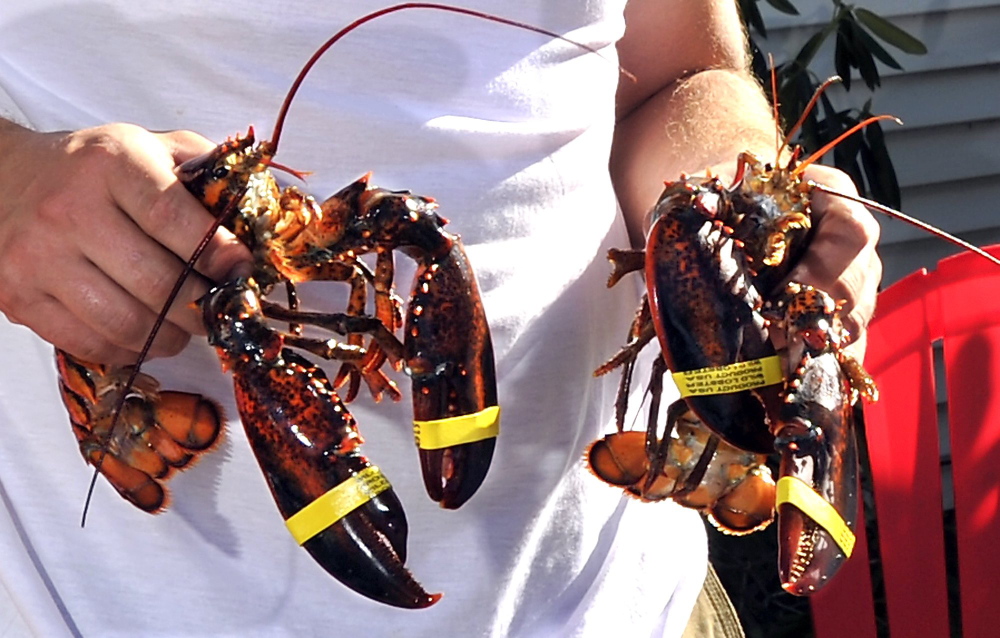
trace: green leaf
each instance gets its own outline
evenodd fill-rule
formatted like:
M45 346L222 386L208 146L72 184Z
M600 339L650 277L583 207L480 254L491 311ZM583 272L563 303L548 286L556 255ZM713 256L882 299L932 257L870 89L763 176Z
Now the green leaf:
M902 66L866 31L862 28L857 28L855 34L859 39L875 57L888 66L897 70L902 70Z
M861 132L856 132L841 142L833 149L835 166L848 174L860 189L864 189L864 181L863 172L858 160L858 155L864 140ZM857 123L853 117L844 116L835 128L831 127L828 140L834 139L852 126Z
M920 55L928 53L926 47L921 41L885 19L863 8L856 8L854 11L858 19L876 36L891 45L907 53Z
M767 0L768 3L777 10L788 15L799 15L799 12L795 6L788 0Z
M856 151L851 156L841 151L841 146L834 150L834 166L848 174L860 191L864 192L864 185L863 174L857 158L858 152Z
M842 23L837 31L836 43L834 55L834 61L836 73L842 78L843 84L846 90L850 90L851 80L851 68L857 66L854 60L852 51L847 40L848 37L846 33L847 27Z
M852 19L848 19L843 23L846 25L847 37L847 42L850 47L862 78L865 82L869 89L873 90L880 85L880 77L871 52L865 46L858 34L864 30Z
M797 64L803 68L808 66L825 39L827 34L824 32L817 32L809 38L800 50L795 59Z
M766 39L767 37L766 27L757 5L758 0L739 0L740 13L744 21L747 25L751 26Z
M872 197L878 201L893 208L900 209L901 193L894 167L887 149L881 125L877 122L868 126L865 130L865 137L866 145L872 155L866 160L863 153L862 158L868 178Z
M800 68L806 69L809 65L821 46L837 26L837 21L833 20L820 31L811 36L800 50L795 59Z
M781 112L781 120L787 129L796 123L814 92L815 88L807 75L802 72L785 77L779 85L779 105ZM810 113L803 130L808 130L810 126L815 127L815 113Z

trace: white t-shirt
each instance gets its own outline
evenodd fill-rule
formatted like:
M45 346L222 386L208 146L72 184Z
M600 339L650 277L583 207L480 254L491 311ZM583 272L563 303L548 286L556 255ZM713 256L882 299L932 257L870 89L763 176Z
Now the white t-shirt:
M613 45L623 32L622 1L520 0L505 2L468 0L462 4L542 26L603 49L604 59L548 37L470 18L423 10L401 12L364 26L332 49L307 81L290 113L277 160L314 173L306 187L320 198L372 169L374 184L436 197L453 231L461 234L480 282L495 346L503 425L492 467L481 490L459 511L440 510L423 492L407 403L374 405L366 395L350 406L366 439L365 453L391 480L410 521L408 566L430 592L445 592L439 604L421 611L398 610L363 599L328 576L290 537L261 477L238 421L231 419L221 448L172 480L173 506L160 516L143 515L100 480L85 529L78 524L89 477L59 398L51 346L0 317L0 600L0 619L43 636L313 636L679 636L704 578L707 545L699 516L672 504L644 505L590 476L581 459L589 442L612 429L616 375L594 380L590 373L622 344L639 298L639 278L606 290L606 249L628 243L606 171L618 75ZM8 115L41 130L73 129L124 120L155 130L190 128L218 141L252 126L266 138L287 85L317 45L337 29L382 3L369 0L341 3L271 0L255 3L28 0L6 0L0 7L0 103ZM179 357L151 362L146 369L170 389L200 392L220 401L230 418L236 415L231 383L205 341L197 338ZM315 282L301 288L306 303L322 309L342 310L347 286ZM407 292L412 266L400 256L396 284Z

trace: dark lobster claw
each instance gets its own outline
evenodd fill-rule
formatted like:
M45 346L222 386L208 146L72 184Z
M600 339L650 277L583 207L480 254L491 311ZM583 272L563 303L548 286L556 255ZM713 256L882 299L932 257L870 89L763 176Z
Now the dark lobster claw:
M778 487L779 576L784 590L799 595L811 595L831 579L851 553L858 510L858 459L851 404L846 399L832 405L816 394L825 392L824 388L850 396L850 391L834 352L827 352L811 359L803 369L802 382L794 399L783 406L781 424L775 444L781 454Z
M836 322L836 305L830 296L809 286L792 283L787 288L789 315L787 320L789 359L796 367L790 370L776 433L776 445L781 457L777 488L779 552L779 576L785 590L798 595L811 595L831 579L851 554L855 540L854 532L858 513L858 457L853 418L853 404L857 394L872 398L876 392L873 382L860 367L840 351L839 332Z
M370 186L367 175L325 202L322 209L346 219L345 231L335 246L341 251L371 252L400 249L417 262L417 269L404 323L404 359L407 372L411 376L414 425L425 485L429 496L449 510L460 507L479 489L489 469L499 429L499 412L492 342L478 286L459 237L445 230L446 220L437 213L437 206L432 199ZM376 289L388 290L391 284L390 259L380 259L380 268L376 275Z
M441 594L428 594L405 567L407 525L402 506L385 477L359 451L363 442L354 420L322 370L294 352L282 347L282 336L265 325L251 281L237 280L210 292L202 302L206 324L210 329L210 341L216 346L224 365L233 369L236 401L249 441L277 505L294 537L329 574L367 598L399 607L420 608L435 604Z
M448 251L438 255L423 255L418 258L419 266L405 321L404 349L407 368L412 380L415 431L425 486L430 497L446 509L458 508L474 494L482 483L490 466L499 428L499 412L492 343L477 284L461 244L455 238Z
M668 186L653 212L653 223L647 236L645 273L652 313L663 354L671 371L682 374L707 369L715 369L746 361L759 361L775 356L763 320L754 308L759 305L759 296L734 259L722 253L732 253L734 240L713 223L719 199L726 194L714 180L704 185L680 182ZM773 437L761 424L765 422L765 412L760 400L748 389L721 393L715 387L711 394L686 396L685 400L706 425L728 443L745 450L765 454L773 451Z

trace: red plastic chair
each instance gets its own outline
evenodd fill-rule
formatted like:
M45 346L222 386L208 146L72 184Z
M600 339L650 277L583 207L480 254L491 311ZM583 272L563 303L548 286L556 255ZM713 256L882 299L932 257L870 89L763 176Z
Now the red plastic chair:
M883 573L888 625L892 638L946 637L950 636L936 391L932 343L942 339L954 493L961 625L963 638L994 638L1000 635L1000 604L996 585L1000 580L1000 268L971 253L942 260L935 272L917 271L880 294L876 316L871 325L866 367L880 385L881 401L865 407L866 426ZM876 628L866 540L862 529L855 553L834 580L812 602L816 638L876 638ZM987 249L1000 257L1000 245Z

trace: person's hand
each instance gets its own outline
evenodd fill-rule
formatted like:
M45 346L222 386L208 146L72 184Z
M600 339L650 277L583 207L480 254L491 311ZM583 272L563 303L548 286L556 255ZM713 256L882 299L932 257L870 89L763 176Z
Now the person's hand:
M861 204L815 190L811 195L812 221L815 232L806 253L790 274L791 280L815 286L843 303L840 314L844 327L850 334L849 353L860 361L864 354L868 324L874 313L877 294L882 275L882 264L875 247L880 235L880 227L869 211ZM841 171L830 167L813 164L804 171L804 178L856 197L857 191L851 179Z
M37 133L0 120L0 274L0 309L12 322L24 325L57 347L91 362L124 364L133 363L181 269L213 222L212 217L175 177L175 165L210 150L215 144L189 130L155 134L134 125L113 124L73 132ZM237 263L250 259L248 250L229 233L220 229L197 264L197 272L184 285L152 347L151 356L175 355L186 345L192 333L204 334L198 312L188 306L207 290L207 279L222 280Z

